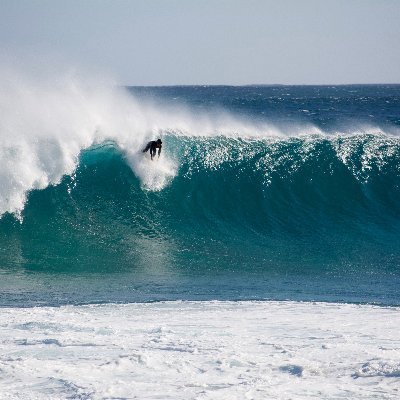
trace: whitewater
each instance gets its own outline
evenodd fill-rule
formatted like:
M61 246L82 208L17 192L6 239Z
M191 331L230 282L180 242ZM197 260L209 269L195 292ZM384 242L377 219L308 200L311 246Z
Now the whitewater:
M222 399L307 399L394 399L399 396L400 366L398 333L400 297L400 138L400 85L296 86L242 86L120 87L114 82L76 73L49 75L42 79L1 67L0 98L0 399L112 399L121 398ZM163 139L162 155L153 162L142 151L148 140Z
M400 310L363 305L279 302L168 302L167 303L77 306L67 306L59 308L3 309L0 318L1 330L0 335L1 399L161 399L397 399L399 395L400 368L398 327L400 322Z

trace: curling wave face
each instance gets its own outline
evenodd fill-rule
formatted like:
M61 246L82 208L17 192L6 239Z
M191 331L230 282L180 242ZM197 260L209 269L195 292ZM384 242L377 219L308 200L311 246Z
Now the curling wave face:
M330 279L351 279L375 275L396 281L400 259L400 250L397 238L400 232L399 188L400 146L398 139L371 135L328 139L323 137L293 138L282 140L246 140L221 137L211 138L194 138L164 135L166 162L152 162L144 157L135 161L137 170L146 172L144 176L133 172L129 156L112 143L90 148L81 154L79 165L73 176L65 176L58 185L30 192L22 216L22 224L9 215L4 216L0 224L2 266L38 271L102 273L135 271L137 275L155 276L162 281L175 275L242 274L265 274L272 276L284 274L309 275L322 274ZM148 190L148 174L164 172L170 161L175 166L174 175L164 174L163 190Z

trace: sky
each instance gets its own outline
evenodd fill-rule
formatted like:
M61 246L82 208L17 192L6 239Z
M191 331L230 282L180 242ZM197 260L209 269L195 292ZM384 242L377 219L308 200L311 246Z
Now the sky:
M335 84L358 83L400 83L400 0L153 0L0 0L0 63L11 63L37 70L46 65L70 68L91 69L109 74L123 85L248 84Z

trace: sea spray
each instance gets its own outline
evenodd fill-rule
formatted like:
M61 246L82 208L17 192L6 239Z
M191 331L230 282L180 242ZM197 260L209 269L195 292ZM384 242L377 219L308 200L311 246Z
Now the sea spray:
M161 157L155 156L153 161L150 160L150 156L144 156L141 150L135 152L128 150L125 153L125 157L129 165L140 180L144 189L155 191L159 191L166 187L166 186L173 179L177 172L177 164L166 156Z
M226 114L211 118L205 114L194 114L183 107L168 108L154 105L145 101L139 102L123 88L116 86L108 86L88 78L83 79L70 74L49 77L45 79L34 79L25 74L3 71L1 78L0 110L1 114L0 127L0 160L2 167L0 174L0 182L2 189L0 196L0 215L8 212L20 215L26 201L27 194L32 190L58 184L64 175L72 175L77 166L80 153L91 146L111 140L126 154L126 159L136 175L143 180L143 188L159 190L164 187L177 172L176 162L169 160L163 155L159 164L153 164L149 170L136 156L147 140L155 138L160 132L172 131L176 134L192 135L196 136L222 134L236 135L245 134L257 135L268 131L267 125L257 129Z

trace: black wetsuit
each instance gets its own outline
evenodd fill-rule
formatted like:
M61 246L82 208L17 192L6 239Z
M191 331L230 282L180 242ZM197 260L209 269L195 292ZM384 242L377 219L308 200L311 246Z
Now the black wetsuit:
M160 156L162 144L160 142L154 141L150 141L143 150L144 153L150 150L150 155L152 160L155 155L158 147L158 156Z

